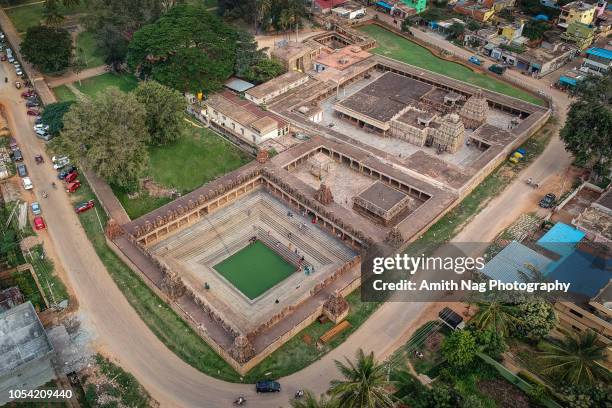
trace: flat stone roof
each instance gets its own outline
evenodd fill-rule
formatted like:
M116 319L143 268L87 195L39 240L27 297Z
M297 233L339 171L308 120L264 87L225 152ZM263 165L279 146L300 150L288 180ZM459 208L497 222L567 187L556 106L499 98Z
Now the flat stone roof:
M246 91L245 93L254 97L258 99L263 98L268 95L280 89L282 89L292 84L301 80L308 75L298 71L290 71L266 82L256 86Z
M14 307L0 314L0 376L9 373L24 364L45 356L53 351L51 344L31 302L30 301Z
M334 52L322 53L316 60L317 63L340 70L343 70L356 63L364 60L370 57L372 54L366 51L363 51L360 47L353 45L348 46Z
M408 105L416 104L422 96L433 89L433 86L407 77L390 72L387 72L379 78L344 100L337 105L346 108L372 118L381 122L387 122Z
M377 181L367 188L358 195L361 199L371 203L387 212L407 197L407 195L402 192L391 187L379 181Z

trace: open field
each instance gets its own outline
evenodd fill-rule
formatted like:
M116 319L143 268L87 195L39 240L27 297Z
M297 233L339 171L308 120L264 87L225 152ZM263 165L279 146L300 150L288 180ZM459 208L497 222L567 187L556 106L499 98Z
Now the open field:
M247 163L250 159L247 155L229 142L209 130L192 127L189 127L182 138L170 145L149 148L150 162L147 176L152 178L157 183L168 188L174 188L182 193L186 193L219 176L235 169ZM129 199L126 192L114 187L114 191L130 217L134 219L151 211L170 201L170 197L153 197L146 195L133 199Z
M125 92L128 92L134 89L138 84L138 79L130 74L124 74L106 73L101 75L81 80L81 84L77 81L71 84L80 92L89 97L95 97L101 91L112 86L116 87ZM77 100L77 98L74 92L66 85L62 85L52 89L59 101Z
M251 300L256 298L295 272L295 267L286 261L279 255L260 241L256 241L214 266L214 269L218 272Z
M105 64L104 58L100 53L97 47L96 41L94 37L94 34L88 31L83 32L79 33L76 42L76 48L75 53L82 58L85 63L86 68L90 68L100 66Z
M493 91L521 99L534 104L542 105L543 101L529 93L504 82L492 78L485 74L475 72L460 64L438 58L427 49L392 32L376 25L369 25L358 28L376 40L378 45L372 52L437 73Z
M5 11L19 32L25 32L30 27L37 25L43 20L44 12L44 1L35 1L24 4L20 4L12 7L5 7ZM86 6L82 1L79 5L68 7L65 6L59 1L58 6L61 13L66 16L84 12L86 10Z
M77 99L75 94L65 85L62 85L52 89L53 92L58 100L58 101L62 102L67 101L73 101Z

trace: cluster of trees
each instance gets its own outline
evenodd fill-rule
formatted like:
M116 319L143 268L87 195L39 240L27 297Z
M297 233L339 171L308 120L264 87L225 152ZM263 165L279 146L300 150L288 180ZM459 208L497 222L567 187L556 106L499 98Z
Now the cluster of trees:
M207 12L203 7L181 4L173 7L153 23L144 26L136 32L128 46L127 59L128 66L133 70L138 72L141 78L151 78L177 90L194 92L203 91L208 93L220 89L224 81L234 73L248 79L254 79L258 82L269 79L282 71L278 63L269 61L263 53L257 50L257 45L253 37L245 32L238 32L217 17Z
M51 73L61 71L69 67L71 63L72 53L72 42L70 34L66 29L49 26L38 25L29 28L24 37L21 47L23 57L41 71L47 73Z
M592 169L596 174L602 177L608 177L611 169L612 149L612 71L601 77L591 76L579 83L573 93L576 98L569 110L565 124L560 134L567 150L575 156L575 164Z
M61 135L56 142L62 150L67 152L83 166L89 168L111 183L131 191L137 188L139 179L149 164L148 146L171 143L181 137L184 127L183 114L187 104L179 92L153 81L141 82L133 92L125 93L113 87L101 92L96 99L83 101L70 106L66 113L65 106L49 105L53 112L44 111L50 115L55 112L54 120L61 122Z
M523 35L531 40L537 40L541 39L546 31L550 30L550 24L544 21L533 20L529 20L525 25L523 29Z
M248 22L252 23L256 31L269 31L273 30L282 31L286 31L301 26L301 21L305 14L304 3L299 0L218 0L218 6L217 10L218 14L230 18L240 18Z

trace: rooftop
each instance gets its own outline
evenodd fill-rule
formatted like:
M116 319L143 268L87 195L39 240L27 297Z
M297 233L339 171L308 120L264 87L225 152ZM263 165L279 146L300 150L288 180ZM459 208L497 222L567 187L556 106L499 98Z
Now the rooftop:
M340 70L342 70L356 63L364 60L370 57L372 54L363 50L357 46L347 46L334 52L322 54L316 59L316 62L323 65Z
M258 128L269 127L274 121L278 127L286 126L286 122L277 115L269 111L264 110L255 104L246 99L241 98L231 92L226 90L216 94L211 95L208 99L204 101L206 105L231 118L244 126L250 126L257 130ZM263 122L261 118L267 118Z
M254 87L255 85L251 83L238 78L232 78L223 85L227 88L231 90L239 93L244 92L249 89Z
M367 188L358 195L362 199L373 204L385 211L389 211L407 197L404 193L389 186L379 181L377 181Z
M594 47L589 49L586 52L586 54L595 56L607 59L611 59L612 61L612 50L603 48Z
M296 71L290 71L250 89L246 93L258 99L262 98L280 89L282 89L308 76L306 74Z
M567 10L572 10L570 9L581 11L585 11L596 8L594 4L590 4L582 1L575 1L562 6L561 9Z
M0 315L0 375L7 373L28 362L45 356L53 351L53 349L48 339L45 331L37 315L31 302L27 302L6 311Z
M530 267L543 272L551 262L550 259L528 247L514 240L504 248L485 265L481 272L492 278L505 282L523 281L521 273L530 274Z
M558 222L543 236L536 242L541 247L551 251L559 255L564 256L572 252L576 246L584 237L585 233L569 225L559 222Z

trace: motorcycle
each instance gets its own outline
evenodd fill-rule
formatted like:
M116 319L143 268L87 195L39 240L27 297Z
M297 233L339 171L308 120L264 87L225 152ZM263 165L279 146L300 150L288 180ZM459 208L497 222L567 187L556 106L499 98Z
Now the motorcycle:
M299 399L303 397L304 395L304 391L300 389L301 390L296 391L295 395L294 396L295 399Z
M246 403L246 398L242 397L238 397L234 402L235 405L242 405Z

